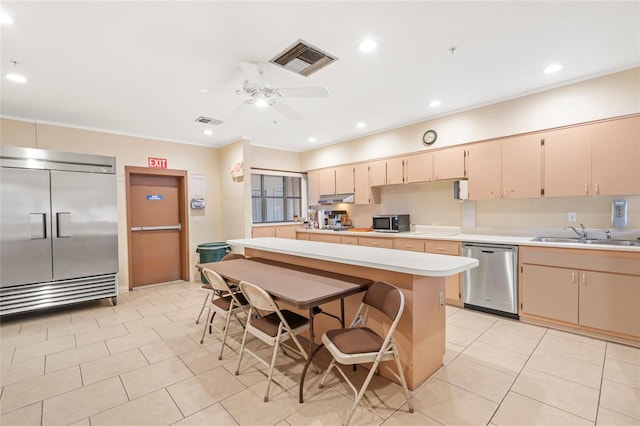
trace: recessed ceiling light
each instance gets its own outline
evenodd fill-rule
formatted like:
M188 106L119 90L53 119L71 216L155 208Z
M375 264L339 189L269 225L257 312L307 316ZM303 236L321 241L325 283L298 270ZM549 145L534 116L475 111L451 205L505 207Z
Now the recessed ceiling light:
M27 79L23 76L21 74L13 73L8 73L10 74L6 74L6 78L11 81L17 83L26 83L27 81Z
M365 52L371 52L377 49L377 43L375 40L371 39L366 39L362 41L361 41L358 47L360 51Z
M208 93L209 91L210 90L206 88L203 88L199 89L199 92L202 93Z
M433 100L429 103L429 107L437 107L441 105L442 104L441 101L437 100Z
M0 11L0 24L5 24L9 25L14 23L15 21L15 19L10 15L3 11Z
M208 136L213 135L213 131L210 129L205 129L204 131L203 129L203 134Z
M308 139L308 143L309 142L313 143L317 141L318 140L314 137L309 137Z
M366 127L366 123L362 122L358 122L356 125L356 127L361 129Z
M551 64L544 68L543 72L547 74L551 74L560 71L563 67L563 65L561 64Z

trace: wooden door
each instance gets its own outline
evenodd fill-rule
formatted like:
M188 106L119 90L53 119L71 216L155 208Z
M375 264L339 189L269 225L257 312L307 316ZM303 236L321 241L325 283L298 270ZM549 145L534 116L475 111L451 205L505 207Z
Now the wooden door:
M543 134L544 140L544 183L545 197L590 195L591 191L590 184L591 157L590 140L590 125L553 131Z
M599 123L592 126L592 187L595 195L613 195L636 194L640 193L640 116L630 118Z
M579 271L570 269L531 265L523 265L522 280L521 284L522 290L522 313L539 316L571 323L578 323L578 289Z
M542 159L541 137L537 135L528 135L506 139L502 141L502 178L503 198L540 198L542 185L541 181Z
M178 280L189 280L188 259L188 231L186 217L186 171L155 170L145 173L146 169L126 167L127 181L127 209L129 232L129 288Z
M487 143L476 144L469 147L468 166L468 176L469 198L473 200L478 200L500 198L502 182L501 177L501 142L485 142Z
M408 183L433 181L433 166L432 153L428 152L428 153L415 154L410 156L405 159L405 168L406 180Z

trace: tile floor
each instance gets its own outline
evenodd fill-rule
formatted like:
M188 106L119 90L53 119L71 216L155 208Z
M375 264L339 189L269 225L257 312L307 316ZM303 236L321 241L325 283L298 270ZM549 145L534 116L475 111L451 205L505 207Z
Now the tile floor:
M198 344L202 327L194 323L204 296L197 284L180 282L121 294L116 308L104 300L44 313L23 315L3 320L0 329L1 380L0 425L183 425L339 425L351 404L352 392L334 375L323 390L317 388L318 375L308 374L305 404L297 403L297 381L303 365L297 360L281 355L268 403L263 402L266 368L246 356L239 376L234 376L238 354L227 347L222 361L218 361L219 341L214 335L207 336L204 345ZM454 308L447 307L447 351L444 365L432 378L412 393L416 413L409 415L400 387L376 376L366 396L366 408L357 409L351 425L595 425L640 425L640 349ZM237 322L231 332L231 346L238 348L242 330ZM362 377L362 368L355 373L347 372ZM319 359L320 367L328 360Z

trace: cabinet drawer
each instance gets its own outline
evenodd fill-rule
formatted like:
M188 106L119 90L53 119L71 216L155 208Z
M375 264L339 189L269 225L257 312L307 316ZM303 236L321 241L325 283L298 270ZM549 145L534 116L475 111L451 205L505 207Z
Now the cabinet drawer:
M453 241L427 240L425 242L425 252L439 254L454 255L456 256L460 254L460 243Z
M309 240L312 241L324 242L333 243L341 243L340 236L338 235L316 234L310 234Z
M401 250L413 251L424 252L425 248L425 241L418 239L410 239L400 238L398 239L394 239L393 244L393 248Z
M358 245L358 238L353 236L341 236L341 243L343 244Z
M296 239L301 240L309 240L310 238L310 234L306 233L302 233L298 232L296 235Z
M383 248L393 248L393 240L390 238L376 238L358 237L358 244L361 246L365 246Z

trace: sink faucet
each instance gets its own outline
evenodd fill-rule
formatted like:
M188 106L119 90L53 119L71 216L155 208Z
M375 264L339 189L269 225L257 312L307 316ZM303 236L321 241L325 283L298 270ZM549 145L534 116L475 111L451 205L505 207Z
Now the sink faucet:
M605 230L604 233L606 234L606 238L607 240L611 240L612 239L611 232L610 230Z
M572 226L568 226L564 228L566 229L570 229L576 233L579 237L583 238L587 238L587 230L581 222L580 224L581 230L579 231L574 227Z

